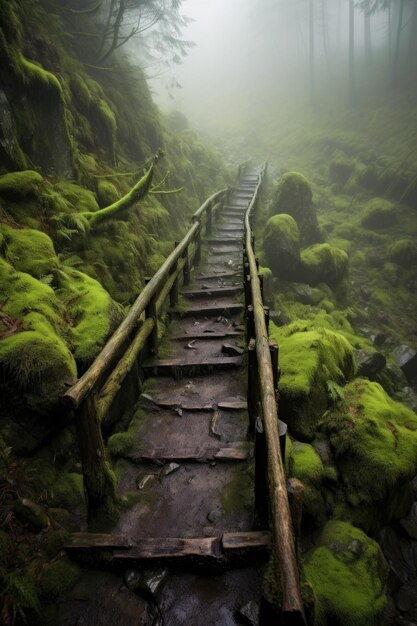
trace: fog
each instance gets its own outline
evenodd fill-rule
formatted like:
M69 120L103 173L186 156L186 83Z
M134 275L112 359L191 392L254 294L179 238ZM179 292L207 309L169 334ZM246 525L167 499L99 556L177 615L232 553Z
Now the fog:
M278 115L288 109L301 108L312 100L320 107L330 107L349 98L349 3L345 0L315 0L313 19L314 29L310 31L311 3L306 0L188 0L183 3L182 12L194 20L183 32L182 37L195 43L181 65L171 66L154 78L150 68L151 87L160 106L166 110L177 109L186 114L192 124L207 129L237 129L243 124L257 125L259 116ZM355 89L359 95L359 102L366 99L370 93L385 89L384 79L380 80L381 73L388 78L393 60L398 13L395 4L390 11L380 11L370 16L372 66L365 49L365 13L358 6L354 10L354 70ZM411 4L406 6L402 24L402 52L405 57L411 31L412 9Z

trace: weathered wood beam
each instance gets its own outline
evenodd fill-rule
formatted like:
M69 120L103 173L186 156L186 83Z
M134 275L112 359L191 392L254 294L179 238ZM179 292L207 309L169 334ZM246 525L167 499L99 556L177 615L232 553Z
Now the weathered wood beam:
M249 219L250 214L255 205L261 182L261 179L245 216L246 238L246 251L250 268L252 297L256 342L256 350L259 373L260 397L267 448L269 485L269 498L273 549L277 558L273 558L277 590L281 596L279 609L282 614L293 617L305 622L303 604L301 599L299 575L292 520L288 499L285 472L280 450L278 424L278 412L276 403L274 377L271 362L268 333L265 321L265 310L262 298L256 260L253 248L253 239Z

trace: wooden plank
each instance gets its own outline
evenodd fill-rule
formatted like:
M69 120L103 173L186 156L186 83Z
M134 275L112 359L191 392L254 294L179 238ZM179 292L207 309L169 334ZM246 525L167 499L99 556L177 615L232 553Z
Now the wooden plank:
M233 316L242 313L243 309L243 304L235 303L231 304L219 305L195 308L190 307L184 311L174 309L170 311L172 317L177 318L197 317L220 316Z
M270 546L271 539L271 535L269 531L252 531L250 532L237 532L233 533L231 532L223 534L221 542L222 548L226 554L231 551L238 550L243 550L253 548L262 548Z
M227 286L225 287L218 287L188 291L182 291L182 295L189 299L209 296L232 296L238 294L243 293L243 286Z
M193 462L202 463L216 461L235 462L244 461L252 457L252 447L247 445L245 441L243 445L231 447L225 447L197 448L186 450L171 450L162 448L144 449L139 448L130 452L126 457L136 463L152 463L159 464L169 462Z
M222 356L224 357L202 359L197 357L192 357L188 360L182 359L147 359L143 365L144 369L149 369L155 367L160 369L178 367L198 367L200 364L202 367L216 367L220 368L227 367L240 367L242 364L242 356Z
M246 410L247 408L247 402L245 401L232 401L228 402L220 402L218 403L218 407L219 409L228 410Z
M242 331L235 331L222 333L214 332L206 332L200 333L191 331L190 333L182 335L174 335L170 336L170 340L181 341L187 341L200 339L203 340L215 340L228 338L233 337L242 337Z
M65 546L66 549L70 550L93 549L91 548L100 549L130 549L133 545L132 540L126 536L100 533L80 532L70 534L69 542Z
M136 540L133 548L128 551L115 551L113 555L115 559L126 560L145 560L174 558L179 559L193 557L206 557L219 558L220 554L219 538L215 537L207 538L149 538Z

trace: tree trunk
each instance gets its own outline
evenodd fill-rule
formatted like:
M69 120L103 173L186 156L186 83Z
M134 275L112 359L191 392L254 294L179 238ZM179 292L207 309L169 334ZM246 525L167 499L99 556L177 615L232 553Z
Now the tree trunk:
M107 461L99 422L97 417L96 406L94 395L90 395L76 412L76 424L81 455L84 484L88 510L88 519L90 523L100 518L113 518L116 512L115 480Z
M398 69L400 53L401 35L402 28L403 24L404 0L400 0L396 35L394 55L393 60L391 81L393 85L398 77Z
M409 52L408 50L409 58L409 62L410 70L412 71L416 68L417 58L417 0L414 0L413 5L411 21L409 37Z
M323 38L323 47L329 78L331 74L331 70L329 54L328 33L328 11L327 0L322 0L322 16Z
M354 41L354 0L349 0L349 97L350 105L354 106L356 102L355 68Z
M370 0L366 0L366 3L364 9L364 34L365 56L366 64L370 65L372 61L372 51L371 28L371 12L370 14L371 5Z
M310 99L312 103L314 103L315 97L315 52L314 29L314 0L310 0L309 7L309 50L310 72Z

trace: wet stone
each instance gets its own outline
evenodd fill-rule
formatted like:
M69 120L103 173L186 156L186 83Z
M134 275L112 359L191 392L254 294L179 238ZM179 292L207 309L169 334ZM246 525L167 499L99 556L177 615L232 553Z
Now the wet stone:
M167 464L162 467L159 473L159 479L162 480L163 478L176 471L180 468L180 464L173 462Z
M406 518L401 520L400 523L402 527L411 539L417 540L417 502L414 502L412 506L409 514Z
M386 360L383 354L373 350L366 350L362 349L355 351L355 356L356 362L358 366L358 376L364 376L369 377L373 376L379 372L384 368L386 364Z
M248 626L257 626L259 618L259 605L253 599L243 606L243 607L236 611L236 616L238 623L247 625Z

